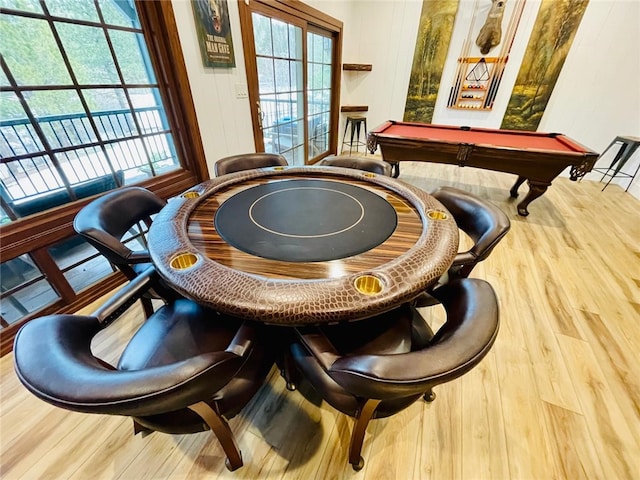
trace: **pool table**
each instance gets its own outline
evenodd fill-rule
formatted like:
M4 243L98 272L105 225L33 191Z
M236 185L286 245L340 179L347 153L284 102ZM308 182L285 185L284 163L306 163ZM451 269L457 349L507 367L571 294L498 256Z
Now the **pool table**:
M388 121L369 132L367 143L369 151L373 154L379 144L384 160L392 164L394 177L400 174L399 161L420 161L453 164L516 174L518 178L510 190L510 196L518 197L518 188L527 180L530 192L517 204L517 212L524 217L529 214L527 207L534 200L544 194L551 182L567 167L571 167L570 178L574 181L591 171L599 155L562 134L480 128Z

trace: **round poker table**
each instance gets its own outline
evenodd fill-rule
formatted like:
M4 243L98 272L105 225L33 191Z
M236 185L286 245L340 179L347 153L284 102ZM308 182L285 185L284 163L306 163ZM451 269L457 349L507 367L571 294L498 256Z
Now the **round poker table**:
M448 269L458 249L458 227L443 205L424 191L392 178L354 169L309 166L305 167L274 167L244 171L218 177L199 184L170 201L154 220L149 233L149 251L159 273L172 287L186 297L223 313L271 324L290 325L320 324L363 319L389 310L413 298L435 282Z

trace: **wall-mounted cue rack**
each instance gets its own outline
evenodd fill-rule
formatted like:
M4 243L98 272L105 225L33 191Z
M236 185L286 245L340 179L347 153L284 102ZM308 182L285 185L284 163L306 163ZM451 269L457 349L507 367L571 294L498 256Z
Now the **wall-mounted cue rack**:
M473 19L470 24L468 36L464 42L458 60L457 70L450 91L447 104L447 108L486 111L492 109L500 86L526 0L510 0L505 7L505 2L491 2L491 6L484 0L476 0L473 15ZM502 19L502 14L509 19L499 42L488 46L480 40L480 34L484 28L489 26L497 14L492 10L496 7L506 8L499 16L501 29L503 28ZM487 13L479 16L480 4L483 9L490 8ZM494 48L493 56L484 56Z
M508 57L460 57L458 61L458 68L454 83L451 89L447 107L457 109L491 110L495 99Z

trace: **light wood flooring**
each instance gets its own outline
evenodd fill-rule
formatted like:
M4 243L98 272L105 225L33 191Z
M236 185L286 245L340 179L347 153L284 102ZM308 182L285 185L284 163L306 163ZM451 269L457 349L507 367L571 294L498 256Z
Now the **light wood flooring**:
M0 443L0 478L8 479L305 479L361 478L372 479L640 479L640 202L613 184L601 193L602 184L591 181L576 183L559 177L543 197L531 203L529 218L518 217L508 191L514 176L469 168L419 163L403 163L401 179L429 191L443 184L466 189L503 207L512 220L512 229L488 260L477 267L473 275L491 281L499 296L501 309L501 330L492 350L476 369L457 380L436 388L437 399L430 405L420 400L396 416L371 422L364 442L365 468L356 474L347 463L348 438L353 421L333 410L304 385L297 392L288 392L276 371L247 408L230 422L243 453L245 466L232 474L225 469L222 451L211 433L177 436L156 433L135 437L128 418L71 413L49 406L28 393L15 378L12 354L0 359L1 388ZM118 332L97 340L96 352L114 358L120 339L136 324L125 318L117 323ZM422 311L432 323L443 320L439 307Z

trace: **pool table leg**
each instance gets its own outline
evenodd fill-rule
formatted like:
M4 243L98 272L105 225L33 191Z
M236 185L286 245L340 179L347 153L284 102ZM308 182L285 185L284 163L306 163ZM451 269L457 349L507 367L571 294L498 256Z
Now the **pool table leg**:
M527 207L532 201L544 194L548 187L548 184L541 183L528 180L529 191L522 201L517 206L518 215L526 216L529 214ZM527 178L518 175L518 178L510 190L510 196L515 199L518 195L518 190Z

